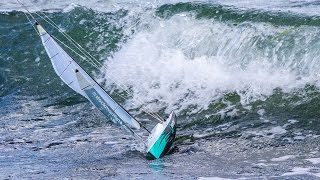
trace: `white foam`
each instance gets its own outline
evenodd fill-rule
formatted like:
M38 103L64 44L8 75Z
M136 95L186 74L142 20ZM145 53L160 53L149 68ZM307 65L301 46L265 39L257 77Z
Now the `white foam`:
M307 167L306 168L300 167L295 167L290 171L292 172L288 172L281 175L282 176L288 176L299 175L303 175L307 174L308 175L312 175L318 177L320 177L320 173L318 172L314 173L316 172L310 172L315 169Z
M50 12L59 11L61 10L65 12L69 12L76 7L81 6L95 10L101 12L112 12L116 11L120 9L130 9L137 8L154 7L169 3L189 2L185 0L165 0L161 1L145 0L125 0L119 1L111 0L107 1L95 0L76 0L78 1L70 0L53 0L55 1L40 0L36 1L32 0L22 0L21 2L27 7L29 11L33 12L34 11L45 10ZM0 4L0 12L6 12L16 10L25 11L17 1L9 0L2 0Z
M242 9L256 9L268 11L288 12L307 15L313 16L315 15L319 15L320 9L317 3L317 0L310 0L306 1L302 0L293 1L283 0L267 0L269 1L261 0L256 0L252 1L244 0L217 0L216 3L232 6Z
M260 51L252 46L252 37L263 38L268 35L279 33L283 30L262 24L250 25L243 25L243 27L235 27L224 23L214 22L210 20L197 20L189 16L175 16L168 20L161 20L152 17L144 20L144 23L135 35L115 54L113 58L106 61L104 73L116 75L120 82L132 88L134 95L132 102L139 105L138 98L144 103L158 101L157 105L149 104L150 108L161 107L166 107L167 112L173 109L180 110L196 105L194 112L207 108L210 102L220 99L225 93L236 92L240 95L242 104L247 104L258 99L263 100L272 95L275 88L281 88L284 92L289 92L315 80L310 76L302 78L298 75L300 71L293 66L293 59L285 62L289 63L284 65L276 59L270 59L266 57L267 50ZM107 85L111 84L110 79L107 83Z
M270 166L265 163L256 163L258 164L254 164L252 165L261 166Z
M236 179L231 178L227 178L215 177L199 177L198 180L236 180ZM247 178L237 178L237 180L242 180L243 179L244 180L245 179L249 179Z
M273 139L274 138L277 136L284 134L287 132L285 128L280 126L275 126L277 127L272 127L271 129L267 129L259 131L252 131L250 130L243 133L251 134L257 136L265 137Z
M296 136L292 138L296 140L301 140L305 139L305 136Z
M271 161L279 162L280 161L285 161L289 159L295 158L297 156L293 155L288 155L284 156L276 158L272 158Z
M265 110L263 109L261 109L256 112L261 116L263 116L265 114Z
M303 168L299 167L295 167L290 171L292 172L288 172L281 175L284 176L289 176L296 175L307 174L311 173L309 171L312 169L310 168Z
M217 132L216 131L214 132L203 133L201 134L197 133L193 134L193 137L196 138L202 138L210 136L216 134Z
M242 104L247 105L256 100L264 100L274 93L275 89L279 88L288 93L302 88L307 84L315 84L320 86L318 80L320 65L317 60L319 55L312 54L312 48L305 47L315 39L311 38L319 33L319 29L314 29L311 34L308 30L295 31L287 27L275 27L262 23L243 23L235 26L226 22L213 21L212 19L197 19L186 13L177 15L169 19L160 19L154 15L155 8L165 3L187 2L185 1L128 1L105 1L95 0L91 1L83 0L75 1L61 0L55 0L54 3L42 0L36 2L31 0L25 0L24 3L32 10L38 10L35 8L55 10L59 9L67 12L80 5L86 7L105 12L116 11L120 9L129 9L128 18L142 16L138 24L129 21L128 25L124 27L124 34L131 36L109 60L105 62L106 67L103 71L104 75L117 75L117 82L133 88L133 98L127 101L127 108L135 108L142 104L147 104L150 109L157 111L163 107L168 114L171 110L181 111L192 107L190 113L197 113L201 110L206 110L212 102L220 100L226 94L235 92L240 95ZM304 38L303 43L297 38L298 47L293 49L288 57L281 49L288 49L285 40L280 38L285 34L296 35ZM1 10L16 9L21 9L17 3L10 0L4 0L1 5ZM221 116L238 116L237 111L229 104L230 111L221 111ZM230 0L224 3L230 3L240 7L244 1L238 2ZM269 47L259 47L258 43L267 44L265 42L276 45ZM301 54L302 49L306 51L303 57L294 57L294 52ZM106 83L110 88L111 83L110 78L105 77ZM269 2L258 1L263 7ZM102 44L97 50L105 48ZM271 5L280 5L272 1ZM271 35L275 38L267 40ZM153 7L148 11L146 7ZM248 3L249 6L256 3ZM132 30L136 32L132 35Z
M190 2L190 0L164 0L160 1L148 0L125 0L119 1L111 0L107 1L95 0L79 0L75 1L71 0L56 0L52 1L40 0L36 1L32 0L23 0L22 2L32 11L37 11L37 8L49 10L54 11L58 9L68 11L75 7L79 5L96 10L102 12L107 12L114 11L118 10L122 8L129 9L136 7L155 7L160 6L164 4L173 4L181 2ZM214 4L226 5L235 9L251 10L253 9L258 10L278 12L287 12L306 15L310 16L319 15L320 9L317 5L317 0L308 0L307 4L304 0L298 0L294 2L285 0L268 0L270 1L261 0L249 1L245 0L215 0ZM19 4L15 1L11 0L2 0L0 4L1 10L2 11L23 10ZM202 2L200 1L209 2L205 0L199 0L196 2ZM314 4L311 2L315 2Z
M320 164L320 158L308 158L310 159L305 159L311 162L313 164Z
M293 120L289 120L287 121L291 124L294 124L300 121L296 120L291 119Z
M274 127L269 130L268 133L277 134L275 135L280 134L285 134L287 132L283 127L279 126L275 127Z
M35 62L39 62L40 61L40 57L37 57L35 60Z
M67 7L66 6L63 10L64 13L72 11L74 8L78 7L78 5L73 3L69 4Z

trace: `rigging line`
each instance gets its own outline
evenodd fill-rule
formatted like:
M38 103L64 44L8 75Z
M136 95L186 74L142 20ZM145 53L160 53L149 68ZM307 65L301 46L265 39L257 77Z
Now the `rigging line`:
M57 40L57 41L61 43L76 54L81 57L83 58L85 57L83 57L78 53L71 48L67 45L54 36L52 34L51 37L52 37ZM158 120L159 120L158 117L157 117L154 115L153 115L149 112L143 107L141 107L142 111L146 113L152 117ZM122 95L119 94L119 93L113 92L122 98L124 100L128 99L126 98ZM136 106L138 105L132 102L130 103ZM111 77L110 79L114 81Z
M62 31L56 23L49 17L44 13L39 10L39 12L45 16L48 21L45 21L54 27L62 33L65 37L66 38L75 46L76 46L78 50L82 53L90 60L94 60L98 65L103 66L100 61L99 61L95 58L89 53L79 44L71 37L66 33ZM133 97L133 92L128 90L130 89L123 84L124 83L118 82L118 83L116 82L117 78L110 74L109 77L111 76L112 79L114 79L116 80L113 80L115 84L122 85L121 89L127 93L132 97ZM45 20L45 18L44 18L36 12L37 15L41 18ZM159 115L160 119L162 118ZM40 8L35 7L38 9ZM97 66L94 67L98 68ZM143 104L142 102L139 103ZM49 21L51 22L48 22Z
M34 16L33 16L23 3L22 3L18 0L17 0L20 5L24 7L33 20L37 21L36 20ZM29 18L26 14L24 11L24 13L25 15L32 26L40 37L40 34L35 28L33 24ZM48 18L49 20L54 23L49 17ZM37 15L43 19L43 18L36 13ZM53 25L52 24L48 22L50 25L55 26ZM60 28L57 29L60 30ZM69 49L71 49L70 47ZM73 52L75 52L74 50Z
M54 23L54 25L47 21L41 16L37 13L36 13L39 17L43 19L48 23L54 27L56 26L56 27L62 34L66 34L69 38L65 37L70 41L71 38L74 42L73 43L74 45L76 41L75 41L68 35L62 31L61 30L48 16L46 16L50 21ZM51 35L53 37L65 46L67 47L79 56L83 58L80 54L76 52L71 48L65 44L57 38L55 36ZM18 0L17 0L19 4L23 6L31 17L31 18L37 22L35 18L26 7L24 4L23 4ZM40 36L40 33L35 29L34 25L29 18L25 12L23 12L27 18L29 22L32 26L38 35ZM91 56L88 52L87 52L77 43L76 45L80 46L85 52ZM138 121L140 125L150 133L142 124ZM99 68L93 60L94 67ZM84 55L86 56L87 55L78 48L83 54ZM152 115L150 116L158 120L157 118ZM122 95L121 97L125 100L125 99ZM99 61L96 60L100 65ZM92 58L88 58L89 60ZM134 105L136 104L131 103ZM147 111L146 113L148 113L150 115ZM129 94L128 91L127 93ZM112 79L111 77L110 79Z
M87 61L91 61L93 62L89 64L95 64L94 67L98 69L99 69L99 66L97 65L103 66L102 64L89 53L71 37L66 33L61 30L62 29L58 27L58 25L53 22L48 16L43 13L47 19L46 19L37 13L36 13L37 15L48 23L55 28L61 33L62 33L64 37L72 43L72 45L76 47L82 54L83 55L87 58ZM131 91L131 93L125 90L128 89L125 85L122 84L122 87L120 86L121 89L131 95L132 93ZM116 78L111 76L110 77L110 78L114 79L118 79ZM115 84L116 84L120 85L114 80L113 80ZM61 42L60 40L59 42ZM69 49L71 49L70 47Z
M64 37L70 41L82 54L88 58L88 62L92 65L98 69L100 69L99 68L96 63L97 63L101 66L103 65L95 58L89 53L71 37L60 28L59 28L57 24L52 21L47 15L40 11L46 18L42 17L41 15L36 12L35 12L40 18L44 20L49 24L57 29L61 33L62 33ZM161 122L163 122L163 120L157 113L151 112L146 112L151 110L150 109L141 107L141 109L152 117L160 121ZM131 90L130 92L127 90L125 89L129 89L123 84L121 85L125 87L121 87L120 85L120 88L133 97L133 93ZM24 7L28 12L33 19L35 20L34 16L28 10L22 3L17 0L20 4L24 6ZM84 59L78 52L77 54L74 50L63 43L66 46L70 49L75 53ZM115 82L113 83L119 84L113 79L117 79L114 77L113 78L109 78L111 79ZM61 43L62 43L58 38L54 38L57 40ZM109 77L112 76L111 74ZM143 104L142 102L139 103ZM90 60L91 62L91 63L89 62Z
M69 49L74 53L80 57L80 58L85 59L85 57L84 57L80 54L71 48L67 45L65 44L57 38L55 36L51 35L51 37L52 37L67 48ZM88 61L88 63L92 65L92 66L97 68L98 67L94 64L91 64L93 63Z
M66 33L60 30L62 29L58 27L58 25L53 22L47 15L42 12L41 13L49 20L44 19L45 21L54 27L62 33L66 39L68 39L72 44L73 45L85 56L86 56L87 60L95 62L93 63L95 64L99 64L93 67L95 67L98 69L99 69L98 65L100 65L102 68L103 66L104 65L100 62L89 53L79 44L71 37ZM127 93L132 96L133 92L127 92L129 91L125 89L129 89L124 84L120 84L117 78L112 75L109 75L110 79L111 78L116 80L113 80L115 84L120 85L120 88ZM43 18L41 15L37 14L37 15L43 19ZM116 82L118 81L118 83ZM51 22L48 22L49 21Z
M0 57L4 56L3 57L3 59L6 55L7 56L9 55L6 53L10 52L11 48L9 45L7 48L3 47L5 48L0 48ZM12 41L16 39L19 35L15 35L17 36L14 36L8 39L10 40L7 41ZM26 14L27 13L24 13L27 18L28 18L29 22L32 26L32 22L31 22ZM29 25L30 24L27 25L28 27ZM37 34L39 34L38 31ZM33 28L35 29L34 26Z
M52 35L50 36L52 37L67 48L77 55L84 60L88 59L74 50L69 46L64 43L56 37ZM88 62L90 64L94 67L98 69L100 67L98 65L91 61L85 61Z
M84 50L79 49L79 47L73 42L72 41L69 36L68 38L66 35L66 33L64 33L62 29L55 25L51 23L46 19L37 13L36 13L39 17L45 21L59 31L66 39L72 43L72 45L76 47L82 54L81 56L86 56L87 60L88 61L92 61L92 63L89 64L92 64L93 63L95 68L99 69L99 65L98 67L99 64L100 66L102 65L98 62L93 61L93 59L88 57L88 55L84 52L82 51ZM57 38L56 38L54 39L59 39ZM69 49L71 49L70 46ZM59 42L61 42L60 40Z
M163 121L159 115L157 114L153 114L152 116L152 113L147 111L150 111L150 109L147 109L143 107L139 107L143 110L142 111L154 118L161 122L163 122ZM119 85L120 84L116 82L115 78L110 76L111 75L106 75L109 79L113 81L114 83ZM59 38L53 37L65 46L72 50L72 51L76 53L74 50L58 39ZM133 92L129 93L126 89L122 87L121 89L127 93L128 93L130 97L133 97ZM95 64L91 64L98 69L100 68L93 62L95 61L90 61L94 63ZM125 100L127 99L123 96L119 96L123 99ZM136 105L132 101L131 104ZM77 56L78 54L81 58L81 56L77 53ZM143 104L142 102L139 103ZM82 58L84 58L83 56ZM89 58L88 56L87 58ZM125 86L124 84L123 86Z
M71 37L66 33L59 28L59 26L44 13L39 10L39 12L45 17L43 17L39 14L36 11L36 13L39 17L43 19L52 26L54 27L62 33L66 39L68 39L78 50L90 60L94 62L95 61L98 65L103 66L100 62L89 53L79 44ZM113 80L115 84L121 85L120 88L127 93L132 97L133 97L133 92L128 90L130 89L123 84L115 81L114 79L118 79L117 78L110 74L109 77L109 78ZM163 122L162 118L157 114L155 114L155 116L159 117L155 119L160 119L160 122ZM152 110L144 108L145 110L150 111ZM97 65L93 67L95 67L98 69ZM139 103L143 104L142 102ZM37 6L36 8L38 9ZM154 117L153 115L152 117Z
M54 36L53 35L49 35L52 37L57 40L57 41L61 43L76 54L81 57L83 58L85 57L83 57L78 53L71 48L67 45ZM141 110L155 119L159 120L161 122L156 115L153 114L147 111L145 108L141 107ZM113 92L124 100L126 100L126 98L122 95L120 95L119 93ZM136 106L138 105L132 102L130 102L132 105ZM110 79L114 81L111 77ZM92 65L94 66L93 63Z
M93 60L95 60L98 64L98 65L102 66L102 64L88 53L85 49L80 46L82 45L80 45L66 33L62 32L64 31L60 29L56 23L49 18L46 14L40 11L38 7L35 7L49 20L47 20L40 15L36 12L35 12L40 18L44 20L52 26L56 28L57 30L63 34L65 38L69 40L81 53L87 57L89 61L93 61L95 65L95 66L98 70L99 68ZM30 13L26 7L18 0L17 0L28 12L33 19L35 20L34 16ZM125 88L121 87L121 88L129 94L131 94L125 90ZM88 56L88 55L92 57L90 59ZM39 34L37 30L36 32ZM90 63L91 65L93 64L91 63ZM117 84L115 81L114 82ZM70 47L69 49L71 49ZM35 30L35 27L34 28ZM74 50L73 51L74 53Z
M37 20L35 18L27 8L23 3L18 0L17 1L28 13L32 18L32 19Z
M62 31L62 33L67 35L68 37L64 36L75 46L88 60L91 60L91 61L88 61L89 63L98 69L99 69L98 64L97 66L96 62L100 64L101 65L99 61L92 61L94 58L83 48L78 44L73 44L75 43L70 40L71 38L74 42L75 40L72 39L72 38ZM161 122L163 122L163 121L159 115L155 113L149 112L147 112L151 110L143 107L141 107L141 110L155 119ZM78 53L74 51L74 50L64 43L57 38L53 36L54 38L65 46L67 47L79 56L85 59L84 57L83 57ZM127 91L125 85L122 84L123 87L120 86L122 90L126 92L132 97L133 97L133 92L131 92L131 93ZM47 21L46 22L53 26L61 32L61 30L55 23L54 25ZM111 77L107 75L114 83L120 85L114 80L117 78ZM40 16L42 15L37 14L37 15L43 19L44 18ZM127 99L122 96L120 97L125 100ZM78 48L77 45L80 46L81 49ZM49 20L54 23L50 18ZM130 103L134 105L136 104L132 103ZM88 57L88 55L90 56L92 57ZM47 18L49 18L48 15ZM140 103L144 104L141 102L140 102ZM84 51L86 52L83 52Z
M150 135L152 133L140 122L135 119L136 123L137 121L140 126L141 127L146 130ZM64 57L68 59L66 55L66 53L62 53ZM55 45L58 49L59 47L57 43L56 42ZM71 58L73 62L75 62L77 64L74 59ZM119 107L123 107L121 105L117 103L119 106ZM98 85L99 86L102 88L98 83L94 80ZM55 36L48 34L52 37L53 37ZM67 69L71 63L66 67ZM80 64L79 66L81 67ZM131 116L129 113L128 114Z
M42 15L43 13L44 17L39 14L40 13L35 12L38 16L44 20L49 24L59 31L63 36L67 39L80 51L84 54L85 54L90 57L92 58L88 58L93 61L94 61L101 66L103 65L89 53L76 41L66 33L49 17L44 13L39 10ZM83 51L85 52L82 52Z
M141 127L146 130L150 135L151 133L142 123L138 121L134 118L133 118L140 126ZM93 78L89 75L94 82L101 88L103 89ZM75 60L71 58L74 63L81 67ZM56 43L53 44L57 47L55 48L59 48L59 45ZM66 55L66 53L62 53L65 57L66 58L67 58ZM121 107L122 107L120 104L116 102L117 105ZM48 33L46 33L52 37L54 37L54 36ZM122 109L125 111L132 117L124 108ZM69 63L68 67L70 65ZM64 52L63 50L62 52Z
M154 118L158 120L159 120L157 117L151 114L147 111L143 110L143 108L141 108L143 112L144 112ZM126 98L122 95L116 92L112 92L114 93L118 96L122 98L124 100L126 100ZM138 105L132 102L129 102L132 104L136 106Z
M31 21L28 16L25 12L23 12L24 14L27 18L29 22L32 26L33 28L40 37L40 34L36 29Z

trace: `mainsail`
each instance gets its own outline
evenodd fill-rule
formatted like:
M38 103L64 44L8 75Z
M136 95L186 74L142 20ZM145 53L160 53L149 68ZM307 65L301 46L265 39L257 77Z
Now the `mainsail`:
M50 59L55 71L60 78L71 88L75 91L88 99L93 104L104 114L108 117L115 123L122 126L128 131L133 134L134 134L130 128L140 129L140 123L133 118L123 107L113 100L107 92L92 78L63 50L50 34L47 33L40 24L36 23L37 28L40 34L43 45Z

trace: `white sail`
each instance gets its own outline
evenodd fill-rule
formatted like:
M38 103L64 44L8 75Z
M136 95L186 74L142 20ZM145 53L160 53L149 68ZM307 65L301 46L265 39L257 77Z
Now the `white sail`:
M107 116L110 111L117 116L111 119L116 123L127 127L126 123L131 127L138 129L140 129L140 124L125 110L106 93L83 69L71 58L47 32L43 29L41 25L37 24L37 28L40 34L42 42L49 57L56 73L68 86L78 93L85 97L93 103L101 112Z

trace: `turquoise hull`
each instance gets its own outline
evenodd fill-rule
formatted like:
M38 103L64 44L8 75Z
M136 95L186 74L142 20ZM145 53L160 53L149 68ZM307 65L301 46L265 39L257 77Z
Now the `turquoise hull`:
M167 125L163 131L156 140L155 142L147 152L147 154L148 158L153 159L157 159L161 157L167 153L170 149L171 146L175 139L176 131L176 117L174 113L173 113L171 117L171 119L166 120L171 122L169 122L164 123Z

